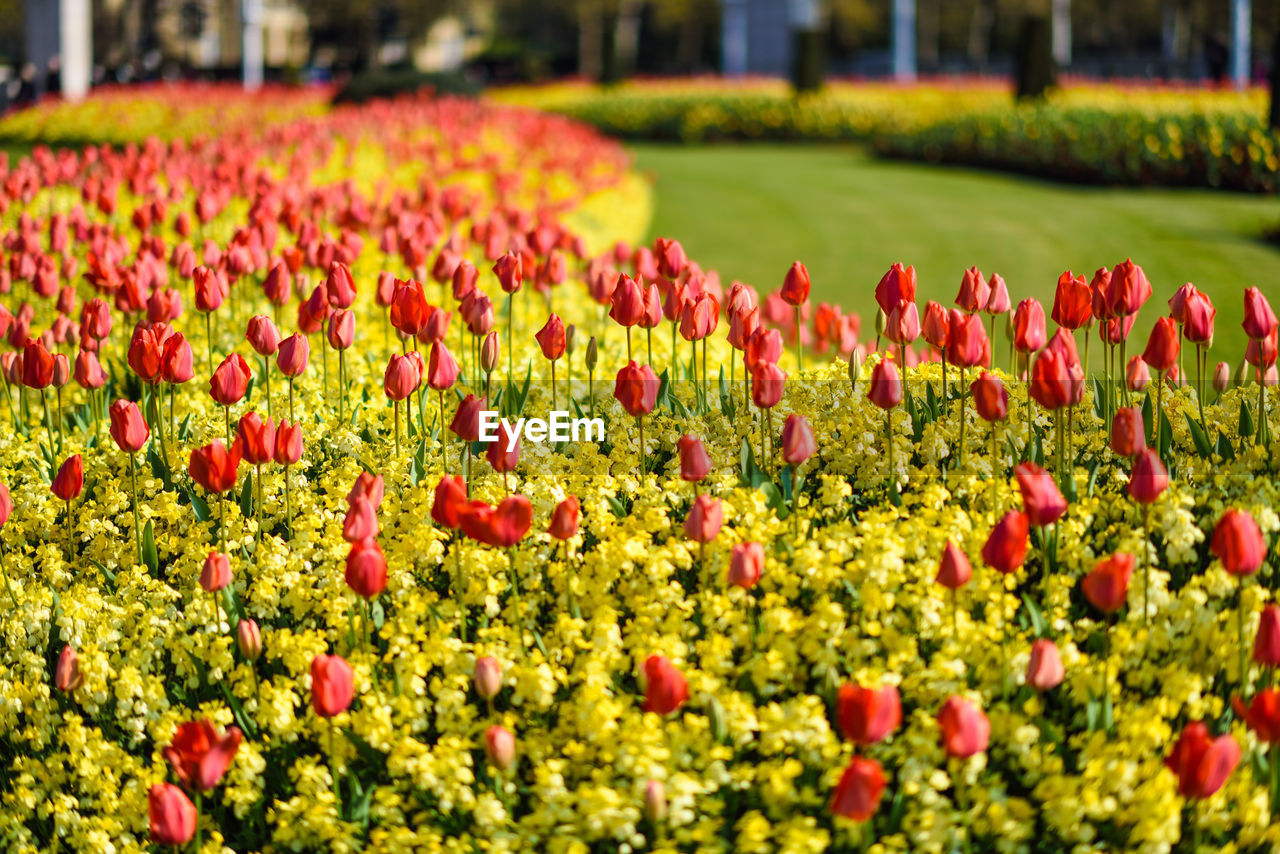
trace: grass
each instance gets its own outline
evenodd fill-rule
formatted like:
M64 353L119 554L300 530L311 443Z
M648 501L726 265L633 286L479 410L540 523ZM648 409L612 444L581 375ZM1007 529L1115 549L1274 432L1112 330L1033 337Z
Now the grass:
M1167 298L1187 280L1209 293L1218 310L1214 357L1238 363L1243 356L1242 290L1256 284L1276 303L1280 300L1280 253L1261 239L1280 214L1274 199L1209 191L1109 189L1069 186L970 170L881 161L850 147L754 144L738 146L633 145L637 166L656 178L656 206L650 234L678 237L694 259L719 271L725 284L740 278L764 293L779 286L792 260L803 260L812 275L814 302L831 301L862 315L866 335L874 335L874 288L884 271L896 260L915 265L920 283L918 298L952 305L964 268L973 265L1006 278L1013 300L1036 296L1049 312L1058 275L1068 268L1089 278L1098 266L1112 266L1130 256L1144 268L1156 292L1137 322L1129 350L1140 352L1154 318L1165 312Z

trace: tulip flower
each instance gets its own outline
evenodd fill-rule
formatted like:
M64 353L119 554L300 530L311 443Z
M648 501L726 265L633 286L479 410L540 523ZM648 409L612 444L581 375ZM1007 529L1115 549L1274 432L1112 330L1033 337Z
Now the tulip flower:
M1059 652L1052 640L1041 638L1032 644L1025 681L1038 692L1043 693L1053 689L1063 682L1065 673Z
M345 712L349 707L354 697L353 672L350 666L341 656L320 654L313 658L310 669L312 683L311 690L313 711L320 717L330 719Z
M1266 668L1273 670L1280 667L1280 606L1269 604L1262 609L1253 649L1253 661Z
M627 365L620 369L615 380L614 396L629 415L637 418L638 430L638 455L642 473L645 469L645 448L643 428L643 416L652 412L655 406L660 385L660 381L648 365L639 366L633 361L629 361Z
M384 391L387 397L393 401L394 413L394 436L396 456L400 457L400 403L411 394L421 381L421 375L416 363L408 355L392 354L384 375Z
M490 713L492 713L492 699L500 692L502 685L502 668L497 659L491 656L478 657L474 665L473 676L473 686L478 696L490 703Z
M1239 578L1237 610L1238 646L1241 684L1244 691L1248 689L1248 678L1247 649L1245 641L1245 582L1262 567L1267 551L1267 546L1259 526L1249 513L1231 508L1223 513L1216 526L1211 541L1211 550L1221 563L1224 571Z
M952 618L953 634L958 636L957 597L959 589L969 582L972 576L971 563L964 553L953 541L948 541L939 564L939 568L934 580L951 591Z
M263 527L262 516L263 499L262 490L262 464L272 461L275 453L276 439L276 429L270 417L264 420L255 412L249 412L240 418L237 426L236 443L240 446L243 460L255 466L256 498L254 513L257 524L257 537L260 542Z
M83 486L83 464L81 455L77 454L69 457L63 462L51 484L51 493L66 504L66 519L68 542L68 557L71 556L74 525L71 507L72 501L80 496Z
M721 501L706 494L700 494L695 499L684 522L684 530L687 537L699 544L699 563L705 573L707 566L705 558L705 545L715 539L723 523L723 507Z
M512 433L506 422L504 421L499 424L494 441L489 442L486 451L486 459L495 472L503 474L504 494L509 492L508 474L515 469L519 462L522 450L521 443L521 438L518 433Z
M765 561L763 546L758 542L736 543L732 548L730 563L727 578L728 584L748 590L752 589L759 581L762 576Z
M65 694L72 694L84 684L84 677L79 668L79 660L76 650L70 646L64 646L58 658L55 670L54 682L56 689Z
M577 534L579 524L580 505L576 496L571 495L558 503L554 509L548 527L548 533L554 538L565 542Z
M535 336L545 358L551 362L551 376L552 410L556 410L556 387L555 380L556 362L564 353L566 346L566 336L564 323L556 314L552 313L544 325Z
M139 564L143 563L142 546L142 537L139 516L136 468L136 454L146 443L150 435L148 426L136 404L125 400L117 400L112 405L109 412L111 423L110 433L120 450L129 455L133 510L137 559Z
M955 303L966 313L972 315L984 308L990 298L991 289L984 276L976 267L965 269Z
M990 736L990 722L980 708L958 696L950 696L938 712L937 719L944 749L949 757L956 759L966 759L976 754L987 750Z
M950 319L947 310L940 304L931 300L926 305L922 325L922 334L926 341L940 356L942 367L942 392L940 397L944 414L948 409L949 397L947 379L948 350L950 345Z
M665 657L658 655L652 655L644 661L642 677L645 700L643 704L643 711L656 713L663 716L673 713L687 701L689 696L687 681L677 668Z
M246 618L240 620L237 624L237 647L244 658L251 662L256 661L261 656L263 649L261 632L257 624L253 619Z
M149 816L149 837L155 844L165 846L185 846L196 834L199 815L196 807L179 787L166 783L152 784L148 792Z
M855 756L842 774L830 801L829 808L833 814L858 822L866 822L870 820L878 808L886 783L882 768L877 761Z
M686 434L677 440L677 450L679 459L681 479L694 484L695 495L697 495L698 485L710 472L712 465L711 461L700 439L694 436Z
M781 297L784 302L794 307L795 313L796 339L796 351L798 370L803 371L802 344L800 332L801 324L801 307L808 301L811 283L809 274L804 264L797 260L792 265L785 276L783 285L780 292Z
M506 771L514 764L516 752L514 735L507 729L501 726L495 725L489 727L485 732L484 740L485 752L490 762L500 771Z
M1023 502L1023 508L1031 525L1042 527L1055 523L1067 510L1067 503L1048 472L1030 460L1015 467L1014 472Z
M220 538L225 552L225 523L226 505L225 494L234 487L242 452L239 443L234 443L229 451L220 440L214 440L212 443L192 451L189 463L189 473L193 480L211 494L224 496L220 503L221 515L219 526Z
M1165 765L1178 776L1178 791L1184 798L1201 800L1209 798L1221 788L1234 770L1241 757L1240 748L1231 735L1225 734L1215 739L1210 737L1207 726L1202 722L1196 721L1188 724L1183 730L1169 755L1165 760Z
M898 690L891 684L875 690L847 683L837 691L836 714L839 727L845 738L860 746L867 746L877 743L892 734L901 725L901 708Z
M216 787L232 762L242 740L242 733L235 725L222 732L208 718L198 721L190 721L179 725L168 746L164 748L163 754L181 784L189 790L199 795Z
M282 420L276 428L273 455L274 461L285 468L284 478L286 507L286 521L291 526L292 522L291 499L291 489L288 468L300 460L303 448L303 441L301 425Z
M782 459L794 469L801 465L814 454L816 448L812 429L804 416L796 413L791 413L784 423L781 436L782 444Z
M458 529L467 503L466 487L461 476L441 476L434 491L431 517L438 524L445 528Z
M1123 407L1118 409L1113 417L1110 438L1111 450L1119 456L1131 458L1141 451L1145 449L1145 431L1141 411L1136 407Z
M896 491L894 469L894 448L892 418L893 409L901 403L903 398L903 385L896 366L889 358L881 358L873 369L867 396L870 401L886 412L886 451L887 479L892 490Z
M645 816L651 824L657 824L663 820L667 811L667 805L665 788L662 782L656 779L650 779L646 784L644 796L644 810Z

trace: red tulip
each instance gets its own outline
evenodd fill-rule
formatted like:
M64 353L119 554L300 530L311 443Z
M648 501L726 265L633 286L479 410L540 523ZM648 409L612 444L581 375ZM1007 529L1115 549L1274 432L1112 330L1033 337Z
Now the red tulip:
M74 648L70 646L65 646L59 656L55 670L55 687L63 693L73 693L83 685L84 677L79 668L78 656Z
M990 736L990 723L982 710L971 703L957 696L951 696L942 706L937 716L938 723L941 730L943 746L949 757L964 759L987 750Z
M971 315L976 313L985 307L990 297L991 289L981 272L975 266L965 271L955 302L963 311Z
M813 431L805 417L796 413L791 413L785 421L781 432L782 457L785 462L793 466L800 466L816 452L816 446Z
M1204 723L1197 721L1187 724L1170 754L1165 761L1166 766L1177 775L1179 782L1179 793L1186 798L1206 799L1217 792L1227 780L1239 761L1241 755L1239 747L1229 733L1212 740Z
M303 448L303 442L302 429L300 424L282 420L277 426L275 433L275 441L273 451L273 458L276 463L283 466L288 466L296 463L300 460Z
M181 333L174 333L165 340L161 355L161 377L164 381L174 385L183 384L192 379L194 375L193 356L190 344Z
M873 404L886 411L891 410L900 404L903 399L903 386L897 367L891 359L883 358L876 363L871 375L867 397Z
M353 544L346 560L345 580L349 588L359 596L365 599L375 598L385 589L387 578L387 566L385 558L378 544L370 539Z
M614 396L628 413L634 417L650 414L655 406L660 385L660 381L648 365L640 366L633 360L619 370L615 383Z
M474 442L479 440L479 426L480 416L487 406L487 397L476 398L473 394L469 394L460 401L454 416L448 428L463 441Z
M959 367L965 368L988 364L990 357L990 343L981 319L975 316L953 311L949 317L950 329L947 356L948 360Z
M1042 305L1036 299L1024 299L1019 303L1014 315L1014 347L1019 353L1030 354L1044 347L1047 342L1046 322Z
M732 548L727 580L730 585L740 587L744 589L751 589L757 584L762 576L765 558L763 548L759 542L736 543Z
M1170 317L1160 317L1155 323L1142 356L1144 362L1159 373L1163 373L1176 365L1180 346L1179 332L1175 320Z
M521 454L521 439L518 433L512 434L505 420L499 423L496 433L496 439L488 443L485 454L488 462L495 472L504 473L514 471L519 462Z
M675 279L681 276L689 266L688 258L682 246L676 239L658 238L655 242L655 248L654 253L660 273L668 279Z
M877 285L875 292L876 302L887 317L896 305L903 300L914 302L917 282L915 268L911 266L904 268L901 263L894 263Z
M1280 743L1280 691L1267 686L1256 694L1247 708L1238 697L1233 698L1233 707L1239 717L1245 721L1261 741L1273 744Z
M255 661L261 656L263 648L261 632L257 624L253 619L246 618L238 621L236 628L237 636L237 646L242 656L249 661Z
M493 268L493 272L497 277L502 290L508 294L512 294L520 290L522 282L522 260L519 254L508 252L498 259Z
M263 291L269 302L277 306L283 306L288 302L292 289L292 278L288 266L283 262L279 262L271 268L263 283Z
M1131 391L1140 392L1146 388L1151 378L1147 364L1141 356L1135 355L1129 359L1126 369L1126 385Z
M459 371L458 365L445 345L438 341L431 346L429 365L427 373L427 383L433 390L442 391L452 387L456 381Z
M1152 295L1152 287L1141 267L1133 263L1131 259L1127 259L1111 271L1110 285L1108 293L1110 308L1115 316L1135 315Z
M810 291L810 277L806 267L797 259L789 269L785 277L781 292L781 298L789 305L798 307L808 300Z
M643 289L644 313L638 324L641 328L649 329L656 328L662 321L664 316L661 290L654 284L650 284Z
M468 259L462 259L454 270L451 281L452 294L456 300L460 300L477 287L479 279L479 272L475 265Z
M280 334L271 319L265 315L256 315L250 319L246 332L246 338L257 353L262 356L274 355L280 347Z
M715 539L723 523L723 508L720 500L704 493L697 496L690 509L684 524L684 529L687 537L692 540L704 544Z
M711 461L702 443L698 438L691 435L685 435L678 439L677 444L681 470L681 479L690 482L699 482L705 478L711 469Z
M227 287L225 282L216 271L207 266L196 267L193 273L196 306L199 311L208 313L216 310L221 306L227 295Z
M775 329L767 329L760 325L747 340L744 352L744 360L748 371L754 371L755 367L763 363L777 364L782 352L782 341L781 334Z
M628 327L637 325L645 316L645 301L639 285L632 277L620 273L611 297L611 307L609 316L621 326Z
M982 549L982 558L987 565L1005 574L1011 573L1023 566L1028 548L1029 518L1026 513L1010 510L992 529Z
M1211 542L1211 551L1217 556L1228 573L1239 576L1251 575L1259 570L1266 556L1267 548L1261 530L1252 516L1246 512L1232 508L1224 512L1216 525Z
M1026 676L1026 683L1042 693L1051 690L1063 681L1065 673L1059 652L1052 640L1042 638L1035 641L1032 645Z
M81 387L87 390L94 390L104 387L106 379L105 374L97 357L92 351L80 350L77 355L74 370L74 378Z
M1274 668L1280 667L1280 607L1274 604L1268 604L1262 610L1253 650L1253 661L1265 667Z
M922 333L927 343L944 354L948 346L950 326L949 317L946 309L940 304L931 300L926 304L922 327Z
M264 420L258 413L251 411L240 418L237 428L237 443L240 447L244 461L253 465L260 465L271 461L275 452L276 436L275 426L269 417Z
M552 361L559 359L565 353L566 343L566 334L564 322L553 312L544 325L535 336L545 358Z
M5 483L0 483L0 528L2 528L9 518L13 509L13 504L8 487Z
M1081 586L1088 601L1096 608L1106 614L1111 614L1123 607L1127 599L1128 587L1131 580L1135 564L1135 557L1127 553L1118 552L1096 564L1094 569L1082 579Z
M1024 510L1030 523L1038 527L1043 527L1051 524L1064 515L1067 509L1067 503L1061 494L1050 473L1031 461L1026 461L1015 467L1014 472L1022 498Z
M210 380L210 395L219 405L228 406L236 404L244 397L252 374L246 361L237 353L230 353L214 372Z
M335 260L329 266L326 284L326 291L330 305L336 309L349 309L354 302L356 294L354 282L351 271L347 264Z
M1032 366L1029 388L1029 395L1045 409L1056 410L1067 406L1071 399L1071 378L1067 364L1057 352L1045 348L1036 358Z
M51 491L56 497L65 502L70 502L79 496L83 487L83 463L80 455L76 454L66 459L60 467L51 485Z
M752 371L752 400L757 407L763 409L770 409L781 401L785 390L786 374L774 362L759 362Z
M484 740L486 756L498 768L505 771L514 763L516 747L514 735L504 727L497 725L492 725L485 732Z
M280 342L276 360L278 369L287 377L296 377L301 375L308 365L310 349L308 339L301 333L296 333Z
M893 733L901 724L901 706L897 688L891 685L876 689L865 688L857 685L847 684L840 687L837 696L837 718L841 731L846 738L856 744L865 746L877 743Z
M1248 337L1255 340L1266 338L1277 330L1277 318L1266 298L1257 287L1248 287L1244 293L1244 317L1242 326Z
M313 709L318 716L329 718L336 716L347 710L354 698L353 672L350 666L341 656L320 654L314 657L311 664L312 687L311 688Z
M232 575L228 557L224 554L212 551L206 556L198 582L206 592L215 593L225 588L231 583Z
M489 526L490 539L486 543L499 548L510 548L520 541L530 529L532 518L532 507L527 496L517 494L507 497L495 508Z
M1008 393L1003 383L998 376L984 370L970 386L976 409L980 417L989 422L1001 421L1007 417L1008 409Z
M831 799L830 806L832 813L857 822L866 822L875 814L886 784L882 768L877 761L854 756L841 776Z
M553 511L548 527L548 533L553 537L560 540L568 540L577 533L579 523L580 507L577 497L572 495L557 504Z
M214 440L212 443L192 451L189 464L189 473L193 480L211 493L222 493L232 488L235 484L242 448L235 442L228 451L221 440Z
M345 516L342 537L347 542L353 544L371 540L379 534L380 528L375 507L369 497L363 494L359 494L349 501L348 510Z
M128 364L145 383L155 383L161 376L161 354L160 343L152 329L140 326L135 328L128 350ZM29 347L28 352L24 358L26 363L30 362Z
M111 406L109 412L111 424L110 434L122 452L130 454L138 452L146 443L150 435L148 426L135 402L124 400L117 400Z
M920 321L917 307L915 303L904 300L898 303L889 314L886 321L884 335L892 342L904 345L913 343L920 335Z
M1216 316L1216 309L1207 295L1193 288L1191 293L1186 296L1182 325L1183 334L1189 342L1203 345L1210 345L1214 336L1214 323Z
M643 710L647 712L655 712L660 715L670 714L680 708L687 700L689 695L687 681L677 668L666 658L659 655L652 655L644 662L643 673L645 696Z
M990 281L990 292L987 302L982 309L989 315L994 316L1007 313L1012 307L1011 301L1005 281L999 274L992 274Z
M354 342L355 318L353 311L345 309L338 309L330 316L327 333L327 341L332 348L340 351L349 349Z
M387 397L394 401L400 401L409 396L418 386L421 378L416 363L406 355L393 354L384 375L384 391Z
M149 834L151 841L158 845L167 846L184 846L194 837L198 816L195 806L181 789L169 783L152 784L148 792L149 810Z
M1059 277L1051 317L1059 326L1072 330L1076 330L1089 324L1092 319L1092 290L1083 275L1073 276L1071 271L1066 271Z
M242 733L236 726L229 727L224 734L210 720L204 720L181 723L163 754L179 781L190 790L203 792L213 789L224 775L234 758L242 739Z
M1168 486L1168 473L1157 452L1149 447L1137 453L1132 467L1127 491L1130 498L1143 504L1149 504L1155 501Z
M452 529L458 529L467 504L466 486L461 476L446 476L442 477L435 488L431 513L432 519L441 526Z
M964 552L952 542L948 541L941 559L935 581L948 589L956 590L968 583L972 575L971 564Z
M1132 457L1145 448L1145 433L1143 419L1140 409L1136 407L1124 407L1117 410L1113 419L1110 436L1112 451L1121 457Z

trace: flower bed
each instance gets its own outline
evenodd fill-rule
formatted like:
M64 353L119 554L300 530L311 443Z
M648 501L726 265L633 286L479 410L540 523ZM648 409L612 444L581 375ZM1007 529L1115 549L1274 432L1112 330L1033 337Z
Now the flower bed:
M1001 280L965 272L955 311L914 304L914 271L895 267L877 287L885 337L831 305L809 306L807 273L797 264L770 295L719 282L669 240L634 249L638 206L620 147L569 121L519 110L445 100L366 105L182 145L38 156L5 174L0 531L4 580L0 596L0 837L7 851L282 850L818 850L857 846L906 851L1190 850L1190 839L1253 850L1277 845L1274 669L1280 658L1272 405L1260 384L1200 356L1212 334L1213 304L1184 289L1149 336L1126 322L1152 294L1136 264L1060 282L1058 306L1014 305ZM602 418L604 437L555 444L517 428L517 443L477 441L486 406L516 418ZM1274 381L1275 317L1254 290L1246 294L1247 359ZM1004 371L1015 346L1029 383Z

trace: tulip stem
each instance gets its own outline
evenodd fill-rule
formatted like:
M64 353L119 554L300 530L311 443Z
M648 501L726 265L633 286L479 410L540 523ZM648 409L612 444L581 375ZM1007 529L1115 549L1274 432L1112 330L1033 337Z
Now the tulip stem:
M139 566L143 563L141 536L138 505L138 493L136 471L136 453L131 453L129 457L130 461L130 470L133 500L133 512L137 558Z
M941 400L943 415L947 414L949 407L947 384L947 360L945 350L941 351L942 379L942 387Z
M393 401L394 417L394 433L395 453L398 460L400 455L400 401Z
M1266 389L1265 374L1262 369L1259 370L1258 426L1255 440L1255 444L1263 444L1265 439L1269 437L1269 433L1267 420L1266 399Z
M1241 697L1248 697L1249 683L1249 676L1248 653L1246 644L1245 625L1245 586L1250 576L1242 575L1239 580L1237 616L1238 642L1238 648L1240 671Z
M952 781L955 792L957 806L961 813L962 835L962 850L968 854L970 847L967 795L964 786L962 760L954 758L951 761L951 771Z
M957 465L963 465L964 444L966 421L966 404L967 396L964 386L964 368L961 369L960 392L960 409L959 418L960 422L957 449Z
M885 425L886 423L885 436L886 436L887 482L888 487L892 492L895 488L894 469L894 449L892 419L893 408L887 408Z
M206 326L207 352L208 369L211 376L213 372L213 340L211 322L212 312L205 312Z
M169 384L168 417L168 434L172 436L175 432L174 403L176 395L176 384Z
M1103 709L1110 709L1112 704L1110 682L1111 632L1111 615L1109 614L1105 617L1104 630L1103 688ZM1105 715L1104 722L1108 731L1113 723L1113 715Z
M63 412L62 392L61 387L56 387L57 413L58 449L61 454L64 443Z
M959 642L958 627L958 590L954 587L950 589L951 618L953 634L953 639Z
M637 416L638 432L638 456L641 473L645 472L646 465L645 456L644 424L643 419L643 415Z
M68 558L73 554L73 542L74 522L72 514L72 504L69 499L66 503L66 524L67 530Z
M294 407L294 377L290 376L288 379L289 401L289 405L290 421L295 425L297 424Z
M226 436L226 440L229 448L232 442L231 434L230 411L229 406L224 406L224 412Z
M1271 781L1269 803L1272 822L1280 821L1280 742L1272 742L1269 752L1269 769L1271 773Z
M1162 397L1163 383L1163 374L1157 371L1156 384L1156 407L1154 417L1153 434L1158 454L1160 451L1160 440L1161 424L1163 417Z
M803 371L802 345L801 328L801 309L799 305L795 305L794 309L796 332L796 345L797 369L798 373ZM704 350L704 360L705 358L705 348Z
M709 411L708 367L707 360L707 337L703 337L702 342L702 380L703 402L703 410L705 416Z
M338 367L339 375L338 379L340 387L339 403L340 411L340 422L345 422L345 411L347 382L346 378L345 361L345 350L340 349L338 352L339 362Z
M507 397L504 401L505 408L511 413L511 399L514 388L514 339L513 335L514 299L514 293L508 293L507 309L508 321L508 333L507 346L508 354Z
M1204 383L1204 374L1205 370L1204 357L1204 349L1202 345L1198 343L1196 345L1196 360L1197 376L1196 385L1197 401L1201 426L1207 433L1207 425L1205 420L1203 400L1205 392Z
M551 385L552 407L553 412L557 409L556 380L556 360L551 360Z
M263 527L263 518L262 514L263 508L262 467L261 463L256 465L255 479L256 493L256 501L254 509L257 523L256 537L258 542L261 542Z
M595 402L593 376L593 369L589 368L588 371L588 386L589 398L590 416L593 420L595 417Z
M1142 537L1142 558L1144 585L1143 612L1144 624L1148 626L1150 622L1149 605L1150 571L1151 561L1148 554L1148 544L1149 504L1144 503L1141 533Z
M652 327L646 327L646 341L648 362L651 367L654 363L652 351Z
M200 825L202 814L202 793L199 787L195 786L195 793L196 818L195 827L195 851L198 852L202 849L202 833Z
M442 469L442 473L447 474L448 470L448 462L447 439L445 420L445 404L443 390L439 390L440 418L439 435L441 447Z

